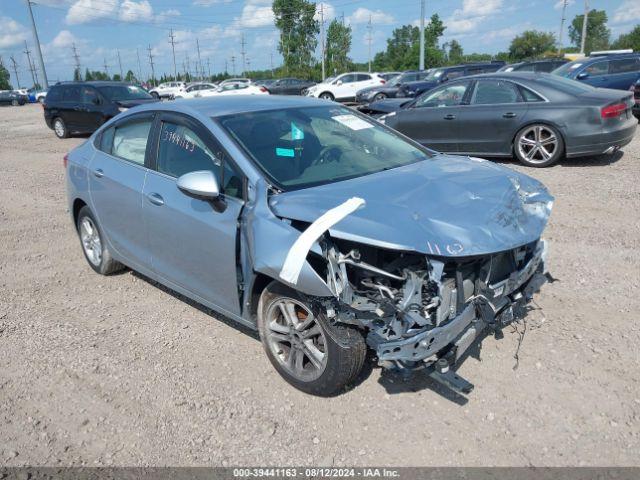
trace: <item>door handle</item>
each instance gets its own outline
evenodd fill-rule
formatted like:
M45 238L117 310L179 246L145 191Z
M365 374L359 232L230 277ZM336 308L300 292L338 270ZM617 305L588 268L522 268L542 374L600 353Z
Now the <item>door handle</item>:
M93 171L93 172L96 177L101 178L104 176L104 173L102 169L99 168Z
M452 120L456 118L456 116L452 114L448 114L443 117L443 118L447 120Z
M151 193L147 195L147 197L150 202L151 203L155 205L160 206L164 205L164 201L161 195L160 195L156 193Z
M508 112L501 115L505 118L514 118L518 115L512 112Z

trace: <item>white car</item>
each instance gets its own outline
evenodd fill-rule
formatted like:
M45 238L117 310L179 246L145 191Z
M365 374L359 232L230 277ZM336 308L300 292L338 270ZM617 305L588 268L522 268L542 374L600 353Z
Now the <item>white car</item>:
M318 98L340 101L355 101L356 93L360 90L364 88L381 85L387 82L376 73L356 72L351 72L342 74L332 79L328 79L324 82L311 87L307 91L307 96L312 96Z
M181 89L184 89L186 85L185 82L165 82L149 90L149 93L153 96L157 98L174 98L174 96L180 93Z
M187 85L183 90L173 96L175 99L184 98L186 99L191 98L197 98L206 95L202 95L207 91L217 90L218 86L216 84L204 82Z
M228 83L221 85L215 90L205 90L201 92L201 97L206 97L224 95L256 95L269 94L269 91L264 87L246 83L247 82L236 82L234 83Z
M223 80L220 84L221 86L226 84L233 83L245 83L249 84L253 82L250 79L246 78L228 78L230 79Z

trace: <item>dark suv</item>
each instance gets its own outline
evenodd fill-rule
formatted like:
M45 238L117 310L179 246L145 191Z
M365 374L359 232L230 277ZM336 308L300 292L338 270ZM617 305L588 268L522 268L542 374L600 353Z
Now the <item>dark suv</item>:
M399 97L414 97L435 87L444 82L458 78L472 75L495 72L504 66L506 62L500 61L493 61L491 62L477 63L437 68L430 70L426 78L420 81L404 83L400 88L396 96Z
M72 133L91 133L104 123L119 113L139 104L158 101L142 88L138 86L121 82L95 81L97 82L82 82L60 83L53 86L48 91L44 104L44 116L48 127L52 129L59 138L66 138Z
M506 73L511 72L542 72L549 73L568 62L568 59L556 58L550 59L526 61L506 65L497 71Z

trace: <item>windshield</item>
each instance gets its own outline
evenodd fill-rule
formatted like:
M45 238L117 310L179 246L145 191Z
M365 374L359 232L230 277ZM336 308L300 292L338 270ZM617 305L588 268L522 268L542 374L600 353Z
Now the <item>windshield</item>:
M433 69L424 79L428 81L437 79L443 74L444 70L442 69Z
M125 85L119 86L104 86L98 87L99 91L108 99L112 101L136 100L143 99L152 99L153 97L143 89L140 87L132 85Z
M283 190L293 190L357 177L417 162L430 157L433 153L406 141L378 123L341 106L325 106L253 112L221 117L220 124L246 151L263 171Z
M569 62L557 68L551 72L552 74L564 77L568 77L577 69L584 64L581 62Z

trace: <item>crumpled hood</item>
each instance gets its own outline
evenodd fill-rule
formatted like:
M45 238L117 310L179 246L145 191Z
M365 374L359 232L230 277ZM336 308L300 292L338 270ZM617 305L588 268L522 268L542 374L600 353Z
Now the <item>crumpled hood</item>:
M542 184L535 179L485 160L440 154L428 160L378 173L325 185L273 195L270 199L270 206L277 216L311 223L326 211L353 197L363 198L366 202L365 206L344 218L329 231L332 236L385 248L413 251L448 257L459 257L500 252L535 241L540 237L550 214L553 198Z

